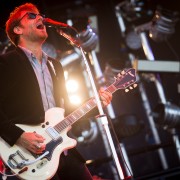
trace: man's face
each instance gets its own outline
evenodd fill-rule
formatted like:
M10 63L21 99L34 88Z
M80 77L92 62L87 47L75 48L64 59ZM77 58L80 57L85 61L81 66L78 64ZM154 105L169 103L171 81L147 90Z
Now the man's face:
M43 17L41 16L37 10L35 10L30 12L28 11L22 11L21 14L21 18L22 18L19 23L19 27L21 31L20 38L26 41L27 42L34 42L43 43L46 39L48 36L46 31L46 27L44 25L42 21L43 21Z

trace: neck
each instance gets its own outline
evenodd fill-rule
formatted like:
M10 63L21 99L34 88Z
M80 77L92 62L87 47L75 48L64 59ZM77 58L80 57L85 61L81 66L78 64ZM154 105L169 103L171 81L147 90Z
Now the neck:
M25 43L21 42L20 44L19 42L19 45L29 50L34 54L40 64L42 61L42 44L36 43L32 42L34 43Z

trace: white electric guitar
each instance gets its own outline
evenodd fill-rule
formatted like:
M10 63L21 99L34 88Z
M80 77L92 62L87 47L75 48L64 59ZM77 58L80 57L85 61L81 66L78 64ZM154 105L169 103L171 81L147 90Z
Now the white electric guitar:
M61 153L65 150L70 149L76 146L76 140L72 139L67 136L67 132L71 129L71 125L82 117L91 110L96 107L96 102L95 98L92 98L86 102L86 103L70 114L64 118L64 110L61 108L53 108L48 110L45 114L45 122L41 124L37 125L29 125L15 124L27 132L36 132L46 138L45 139L46 149L41 155L37 155L30 152L24 148L20 146L15 145L11 147L4 140L0 138L0 154L3 161L19 178L29 180L43 180L50 179L56 172L59 164L59 160ZM115 82L105 90L113 93L119 89L133 89L134 84L136 81L136 76L135 69L131 68L121 72L115 79Z

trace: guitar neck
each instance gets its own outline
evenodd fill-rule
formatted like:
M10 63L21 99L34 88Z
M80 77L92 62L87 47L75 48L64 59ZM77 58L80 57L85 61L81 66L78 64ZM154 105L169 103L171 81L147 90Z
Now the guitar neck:
M82 117L85 115L94 108L95 108L97 104L96 103L96 99L94 98L92 98L89 100L84 104L77 109L66 117L66 118L59 123L54 127L58 132L60 132L65 129L69 126L70 126L77 121ZM117 89L113 84L109 86L105 91L107 91L111 93L114 93Z
M85 115L94 108L95 108L97 104L96 103L96 99L94 98L89 99L86 103L81 106L76 110L70 114L63 120L54 127L59 133L63 130L70 126L78 120ZM131 68L120 74L115 78L115 82L108 87L107 87L105 91L107 91L111 93L113 93L118 89L124 89L128 87L133 84L136 80L135 71L136 70Z

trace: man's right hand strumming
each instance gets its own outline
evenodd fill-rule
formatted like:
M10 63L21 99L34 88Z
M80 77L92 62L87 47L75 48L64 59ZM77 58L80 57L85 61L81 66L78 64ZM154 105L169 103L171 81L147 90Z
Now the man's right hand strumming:
M31 132L24 132L17 141L17 144L20 145L30 151L37 154L41 154L43 150L44 152L46 145L44 144L43 143L45 139L45 138L38 134L34 132L33 133Z

